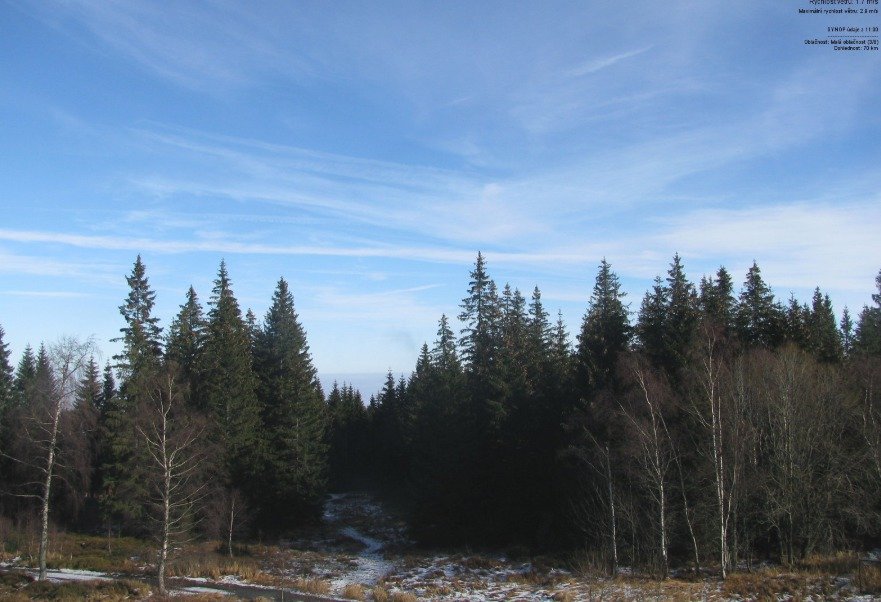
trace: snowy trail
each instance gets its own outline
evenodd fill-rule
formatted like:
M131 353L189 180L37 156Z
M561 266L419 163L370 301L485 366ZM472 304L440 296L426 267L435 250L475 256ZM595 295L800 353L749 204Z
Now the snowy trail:
M390 544L402 539L401 527L395 525L372 498L365 494L352 493L330 495L326 504L323 518L328 527L335 528L342 539L356 542L363 547L352 557L353 565L332 579L333 589L341 588L348 584L374 585L398 567L395 563L386 558L384 551Z

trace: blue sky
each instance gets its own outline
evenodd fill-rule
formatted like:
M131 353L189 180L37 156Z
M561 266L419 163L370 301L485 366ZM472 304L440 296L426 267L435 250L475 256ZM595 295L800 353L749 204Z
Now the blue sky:
M373 382L354 374L411 371L421 343L433 341L440 314L456 315L477 250L484 252L493 278L529 292L538 284L552 314L561 309L573 332L583 316L599 261L606 256L623 281L634 311L650 283L678 250L693 281L725 264L740 283L754 258L779 297L807 299L815 285L831 295L837 311L867 304L881 261L881 53L841 53L802 42L850 19L796 14L807 0L639 2L131 2L81 1L14 3L0 0L0 320L16 361L27 342L53 341L59 334L93 335L106 356L112 355L130 266L140 252L158 298L156 313L167 326L192 283L205 303L220 260L225 257L240 304L263 316L279 276L289 281L320 372Z

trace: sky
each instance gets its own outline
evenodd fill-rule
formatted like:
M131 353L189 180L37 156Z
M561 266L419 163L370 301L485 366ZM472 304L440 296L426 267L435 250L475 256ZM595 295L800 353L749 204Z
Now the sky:
M547 310L561 313L574 336L585 312L599 262L605 257L622 281L634 313L655 275L663 274L678 251L693 282L725 265L739 286L754 259L779 298L808 300L816 285L831 296L837 312L868 305L881 262L881 52L839 52L803 41L825 37L828 25L881 25L881 17L798 15L809 0L573 2L320 2L158 2L85 0L0 2L0 321L15 364L24 348L66 336L93 337L105 361L116 351L127 276L140 253L157 298L155 313L167 327L192 285L206 304L221 260L225 259L239 303L263 318L279 277L287 279L322 380L347 379L370 395L388 370L409 375L422 343L433 343L441 314L456 317L478 250L485 255L490 276L525 293L539 286Z

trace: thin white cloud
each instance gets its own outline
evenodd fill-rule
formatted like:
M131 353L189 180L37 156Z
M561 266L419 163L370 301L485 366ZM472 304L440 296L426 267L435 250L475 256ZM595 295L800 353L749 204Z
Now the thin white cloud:
M612 66L621 61L641 54L650 50L652 45L641 48L609 56L592 59L575 68L566 71L565 75L571 77L582 77L582 76L595 73Z

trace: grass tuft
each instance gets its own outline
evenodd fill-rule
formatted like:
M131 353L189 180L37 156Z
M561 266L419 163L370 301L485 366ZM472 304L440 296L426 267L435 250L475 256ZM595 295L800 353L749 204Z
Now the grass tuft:
M325 595L329 594L331 590L330 585L327 581L321 579L309 578L299 578L294 583L294 587L299 590L312 594L319 595Z
M359 584L347 584L342 593L342 597L348 599L352 600L361 601L365 600L366 594L365 590L363 586Z

